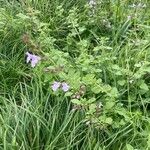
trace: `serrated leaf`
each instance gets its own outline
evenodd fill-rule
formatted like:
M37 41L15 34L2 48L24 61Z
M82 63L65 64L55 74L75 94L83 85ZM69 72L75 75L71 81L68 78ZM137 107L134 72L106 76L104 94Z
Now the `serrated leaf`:
M114 120L110 117L108 117L107 119L106 117L105 123L110 124L111 125L113 121Z
M93 74L87 74L86 76L82 78L82 81L87 85L91 85L95 83L96 82L95 75Z
M105 109L107 109L107 110L112 108L115 104L115 102L106 102Z
M111 97L118 97L119 92L118 91L116 87L113 87L110 91L110 92L106 93Z
M96 104L91 104L89 107L89 112L87 113L91 114L95 112L96 110Z
M98 85L93 85L92 89L91 89L93 93L97 94L101 92L101 87Z

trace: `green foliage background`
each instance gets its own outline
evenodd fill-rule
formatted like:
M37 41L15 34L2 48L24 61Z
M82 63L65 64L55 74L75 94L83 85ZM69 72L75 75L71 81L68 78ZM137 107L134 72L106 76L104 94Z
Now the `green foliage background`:
M150 117L149 113L150 103L150 10L150 2L145 0L139 1L121 0L97 0L95 6L90 7L87 0L17 0L0 0L0 149L5 150L13 149L16 150L105 150L150 150ZM25 55L27 50L41 57L42 59L35 68L31 68L30 64L26 64ZM53 92L51 86L54 81L65 81L70 85L71 89L65 93L61 91ZM136 7L132 7L134 3Z

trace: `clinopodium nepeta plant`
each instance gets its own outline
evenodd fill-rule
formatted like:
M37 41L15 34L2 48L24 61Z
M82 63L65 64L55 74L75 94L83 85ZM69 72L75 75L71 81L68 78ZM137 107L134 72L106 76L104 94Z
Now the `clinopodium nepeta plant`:
M125 97L131 92L134 92L134 87L137 86L145 93L150 90L142 77L148 72L149 64L148 62L143 60L142 66L140 68L136 67L127 68L126 66L119 64L115 64L118 60L117 55L112 55L113 46L109 45L109 37L100 37L102 38L94 37L92 34L87 37L83 34L90 34L87 28L88 22L92 26L91 22L96 21L94 17L91 18L89 12L84 16L82 16L81 21L86 22L86 27L82 23L79 26L78 13L76 9L71 10L69 15L64 25L69 27L68 35L66 35L67 43L68 44L61 47L57 46L57 39L51 35L51 31L47 23L40 22L36 14L36 10L30 17L28 13L18 15L20 23L27 27L27 32L23 37L23 41L31 52L27 52L27 63L31 62L31 67L37 67L34 71L41 75L41 79L43 79L43 86L49 84L49 90L54 96L58 96L59 91L65 92L64 97L68 98L72 103L72 109L77 108L81 108L77 111L83 110L85 115L85 120L86 124L93 124L97 127L101 128L105 128L110 125L114 128L119 128L128 124L131 124L134 116L131 115L131 103L137 103L133 100L124 101ZM131 20L126 19L126 24L132 28L131 24ZM96 5L96 1L91 1L88 3ZM131 61L132 66L134 66L135 61ZM87 7L85 12L89 9L92 9ZM127 89L130 85L130 91ZM37 65L40 60L42 62ZM93 37L95 41L91 40ZM126 18L128 18L128 13ZM139 69L143 67L143 69Z
M2 105L0 119L1 124L0 129L0 144L0 148L5 149L12 149L12 143L16 145L16 149L79 149L105 149L124 149L126 143L132 143L136 149L145 149L147 143L147 150L150 148L150 142L149 128L150 120L149 116L150 96L150 77L149 24L150 13L148 7L150 5L142 3L140 0L134 3L130 1L90 0L77 0L61 2L53 0L37 1L27 1L26 2L16 1L11 2L7 1L0 1L0 7L8 6L0 9L0 48L4 52L0 56L0 72L2 92L0 104ZM26 57L26 64L17 62L23 62L23 57L20 59L23 49ZM127 145L127 150L134 149L131 145ZM6 140L11 147L6 147ZM41 9L41 12L33 9L34 8ZM30 79L32 87L28 86ZM10 81L19 81L12 84ZM12 45L12 53L9 52ZM7 8L12 9L10 12ZM21 91L19 94L18 89ZM61 3L58 7L59 2ZM12 86L9 90L10 85Z

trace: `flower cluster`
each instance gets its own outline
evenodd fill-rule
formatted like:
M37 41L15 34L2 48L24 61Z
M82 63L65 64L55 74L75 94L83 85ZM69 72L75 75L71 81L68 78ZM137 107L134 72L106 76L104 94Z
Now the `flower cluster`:
M67 92L70 88L70 86L65 82L61 82L63 83L55 81L52 86L51 86L53 91L57 91L60 87L64 92Z
M31 62L29 63L31 63L31 67L34 68L38 63L41 59L42 58L38 56L30 53L28 52L26 52L26 57L27 55L26 62L27 63ZM67 92L70 88L70 86L65 82L61 82L63 83L55 81L52 86L51 86L53 91L57 91L60 87L64 92Z

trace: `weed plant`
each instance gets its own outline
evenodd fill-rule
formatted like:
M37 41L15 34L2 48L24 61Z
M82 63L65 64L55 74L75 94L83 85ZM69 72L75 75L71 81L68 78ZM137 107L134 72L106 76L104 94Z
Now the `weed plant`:
M0 0L0 149L3 150L150 150L150 85L150 2L145 0L89 0Z

